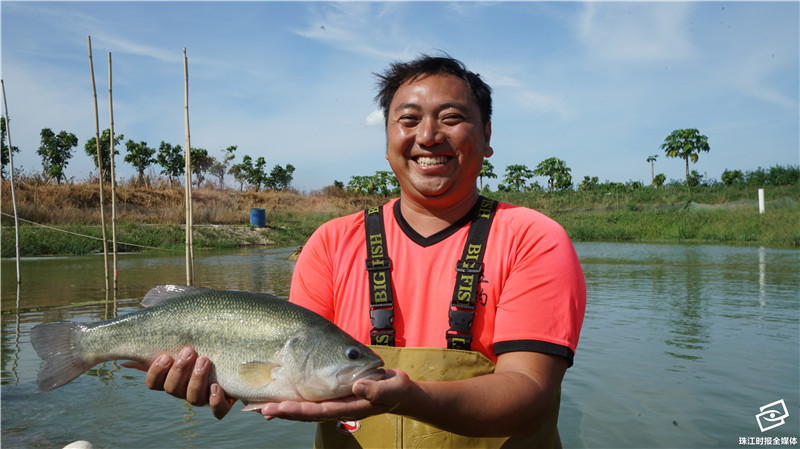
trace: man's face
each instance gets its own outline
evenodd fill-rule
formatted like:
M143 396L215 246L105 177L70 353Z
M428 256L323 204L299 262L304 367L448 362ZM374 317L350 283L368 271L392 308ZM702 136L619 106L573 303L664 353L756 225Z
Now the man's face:
M476 181L482 167L482 159L492 154L489 142L491 131L490 122L484 128L476 100L464 81L453 75L430 75L404 84L397 90L389 108L387 124L387 147L386 158L399 181L404 194L419 198L442 200L457 202L476 191Z

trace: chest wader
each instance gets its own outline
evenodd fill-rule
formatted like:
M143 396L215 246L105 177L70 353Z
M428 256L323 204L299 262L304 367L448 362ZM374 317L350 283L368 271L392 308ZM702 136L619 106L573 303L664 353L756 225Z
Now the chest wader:
M366 262L370 286L371 347L384 361L386 367L404 370L414 381L454 381L494 373L495 365L486 356L470 349L472 338L471 329L480 279L483 269L482 260L491 224L497 205L496 201L480 197L477 215L472 221L462 257L456 264L456 283L449 313L449 329L445 336L449 348L394 348L395 336L393 325L393 301L390 278L391 262L387 254L381 206L365 210L368 258ZM424 448L437 449L460 448L560 448L561 444L557 430L560 392L538 431L530 437L481 438L464 436L444 431L413 419L388 413L369 417L359 421L337 422L318 423L314 446L320 449L369 448Z

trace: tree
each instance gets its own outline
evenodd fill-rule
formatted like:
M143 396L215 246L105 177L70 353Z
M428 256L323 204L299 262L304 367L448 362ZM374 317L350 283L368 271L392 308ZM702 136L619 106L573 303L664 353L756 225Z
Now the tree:
M578 189L585 191L596 190L599 185L599 180L597 176L593 177L585 176Z
M274 166L270 174L265 181L265 187L278 191L286 189L290 184L293 178L293 172L295 171L295 167L288 163L285 168L278 165Z
M731 186L736 184L740 184L744 182L744 176L741 170L731 170L725 169L721 175L721 181L727 186Z
M242 191L245 183L247 182L247 178L248 168L244 162L238 164L232 165L227 173L232 175L236 181L240 183L240 191ZM249 162L251 160L249 156L245 156Z
M498 177L494 172L494 167L487 159L483 159L482 164L482 168L479 174L480 184L480 190L483 191L483 183L482 181L485 176L488 179L493 179Z
M213 176L217 177L219 180L219 185L220 189L224 189L224 176L226 172L226 168L222 161L217 161L209 168L208 172Z
M252 159L249 155L245 155L243 158L241 163L231 168L236 167L236 171L241 173L242 179L249 184L254 187L256 191L260 191L261 187L267 178L267 175L264 169L266 162L264 157L259 157L254 163Z
M78 140L75 135L62 130L57 136L48 128L41 129L41 145L36 153L42 158L43 172L49 179L56 179L59 185L65 177L64 170L68 164L69 159L72 157L72 151L78 144Z
M667 157L677 157L685 160L686 170L686 184L688 187L690 182L689 159L695 164L699 157L699 151L710 152L707 136L700 134L698 130L693 128L688 129L682 129L673 131L665 140L661 147L665 152Z
M220 185L220 189L223 189L225 187L224 180L224 174L229 173L228 168L230 163L235 157L234 151L238 148L234 145L221 150L225 155L222 161L216 161L209 169L209 173L218 178Z
M98 167L97 154L97 146L96 137L92 137L84 146L85 153L91 158L96 168L99 168L99 177L106 182L111 182L110 167L111 167L110 146L110 129L107 129L102 132L100 140L100 150L102 162L102 169ZM116 147L124 139L124 135L120 134L114 137L114 154L115 156L120 154Z
M350 194L365 194L369 195L374 194L376 190L375 181L374 177L368 176L353 175L347 185L347 189Z
M156 158L154 157L156 150L147 146L147 143L143 141L137 143L132 140L128 140L126 143L126 149L127 153L124 158L124 161L134 166L138 173L138 182L141 186L145 184L144 171L151 165L156 162Z
M704 175L699 173L695 170L692 170L689 176L688 181L688 185L691 187L695 187L701 185L706 185L703 181Z
M666 176L662 173L656 174L653 180L653 185L657 188L659 188L663 186L666 180Z
M209 169L213 165L216 163L216 159L208 154L207 150L203 148L191 148L190 152L191 162L191 172L195 175L198 188L204 180L205 174Z
M6 171L6 167L10 164L10 160L9 147L6 143L6 128L5 117L0 116L0 147L2 150L2 156L0 174L0 179L5 179L8 174ZM12 146L10 150L15 153L19 153L20 149L16 146Z
M526 189L525 185L527 180L534 176L534 172L530 170L527 166L519 164L506 166L506 171L503 182L502 187L498 186L500 190L514 191L519 192Z
M554 189L561 190L565 190L571 188L572 184L572 178L570 173L571 169L567 167L564 161L554 157L542 161L532 173L537 176L544 176L548 178L548 184L549 190L551 193Z
M156 162L164 169L159 173L167 175L171 186L173 186L173 181L185 173L185 159L183 151L180 145L171 146L171 144L161 141L156 158Z
M645 160L651 164L651 186L654 182L654 163L657 159L658 156L659 155L655 154L650 156Z

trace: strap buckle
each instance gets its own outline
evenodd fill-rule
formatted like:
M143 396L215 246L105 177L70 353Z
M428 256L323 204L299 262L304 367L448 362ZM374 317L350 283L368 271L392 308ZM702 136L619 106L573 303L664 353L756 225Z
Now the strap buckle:
M392 329L393 323L393 304L388 304L387 306L381 307L370 307L370 317L373 328L373 330L383 330Z
M449 321L450 331L465 334L469 334L473 323L474 315L474 309L464 310L455 308L451 308L449 314Z
M366 269L369 271L379 271L390 270L392 266L390 257L377 257L373 258L366 258Z
M468 261L461 259L456 264L455 270L460 273L475 274L481 274L483 271L483 263L476 261Z

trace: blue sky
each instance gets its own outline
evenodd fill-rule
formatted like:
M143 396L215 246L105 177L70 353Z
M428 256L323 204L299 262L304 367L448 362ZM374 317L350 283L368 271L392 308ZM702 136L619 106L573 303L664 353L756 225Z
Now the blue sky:
M268 167L290 163L296 167L293 186L305 192L388 168L383 125L374 100L374 75L393 61L445 51L481 75L495 89L491 162L500 178L489 183L494 189L509 164L524 164L531 168L553 155L567 162L576 184L585 176L596 176L602 181L650 181L649 155L659 154L655 169L670 179L684 179L684 160L666 158L659 146L674 129L697 128L708 137L711 149L689 168L716 180L726 170L800 164L799 62L800 20L799 2L433 2L4 2L0 3L2 26L2 72L11 120L11 143L21 149L14 165L30 173L42 170L37 152L42 128L75 133L80 143L65 172L77 181L85 180L94 166L82 147L95 133L87 38L91 34L101 130L108 127L108 52L112 54L115 133L157 148L161 140L184 147L183 47L188 55L191 144L221 159L223 147L238 145L237 156L265 157ZM121 144L117 165L118 180L134 176Z

